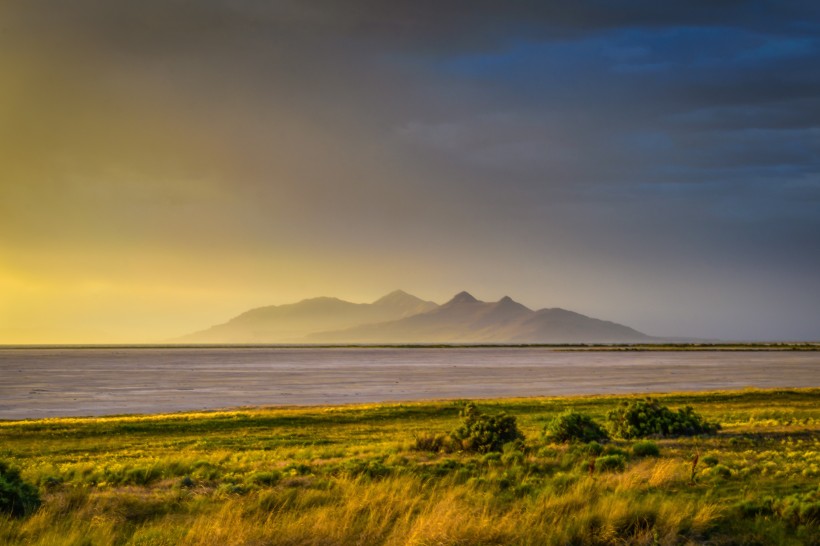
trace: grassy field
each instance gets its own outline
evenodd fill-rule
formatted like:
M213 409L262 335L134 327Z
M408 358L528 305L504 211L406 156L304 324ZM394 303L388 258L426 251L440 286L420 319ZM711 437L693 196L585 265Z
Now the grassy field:
M496 544L820 544L820 388L658 395L658 400L674 409L687 405L723 427L715 436L656 440L661 456L639 456L633 452L634 441L610 441L601 456L627 461L624 467L589 464L596 457L585 444L551 444L541 437L544 424L569 407L601 420L627 396L516 399L478 402L479 410L490 414L504 411L515 417L527 440L521 445L509 445L502 453L434 453L415 450L415 438L450 431L459 426L462 401L305 408L264 409L144 416L0 422L0 459L21 470L23 478L39 488L44 504L26 519L0 515L0 544L256 545L273 544L449 545Z

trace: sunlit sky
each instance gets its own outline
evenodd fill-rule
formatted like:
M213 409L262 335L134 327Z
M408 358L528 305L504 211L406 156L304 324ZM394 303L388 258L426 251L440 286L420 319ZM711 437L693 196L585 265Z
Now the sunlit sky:
M398 288L441 304L462 289L485 301L508 295L532 308L561 307L631 326L648 334L730 339L820 340L820 2L808 1L575 2L216 0L9 0L0 7L0 343L155 342L225 321L248 308L325 295L366 303Z

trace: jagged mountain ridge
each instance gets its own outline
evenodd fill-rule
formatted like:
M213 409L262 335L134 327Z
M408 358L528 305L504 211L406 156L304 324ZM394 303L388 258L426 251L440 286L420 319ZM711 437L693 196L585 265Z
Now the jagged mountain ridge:
M557 308L534 311L508 297L503 298L496 302L482 302L466 292L461 292L448 302L427 312L388 322L368 324L342 330L320 332L307 337L312 342L357 343L597 343L627 343L652 341L652 337L626 326L585 316L571 311Z
M589 317L559 308L533 310L505 296L496 302L479 301L467 292L461 292L442 305L420 299L399 289L369 304L359 304L329 297L311 298L292 304L256 308L241 314L225 323L173 340L184 343L474 343L617 343L648 342L656 339L626 326Z

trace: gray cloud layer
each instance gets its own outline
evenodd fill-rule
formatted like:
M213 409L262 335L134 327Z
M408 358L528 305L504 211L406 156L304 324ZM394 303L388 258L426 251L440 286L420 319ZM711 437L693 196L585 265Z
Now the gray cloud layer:
M149 261L159 252L189 252L192 270L218 248L227 257L306 252L314 265L339 254L363 264L338 285L340 292L366 293L351 279L373 276L387 289L398 286L438 299L465 287L488 299L508 292L532 306L559 305L617 320L657 334L721 337L819 338L820 186L820 7L816 2L509 2L387 2L79 1L10 2L1 8L0 59L9 77L0 89L0 156L7 170L0 210L10 262L23 270L34 266L23 256L60 246L94 254L144 248ZM405 274L379 269L384 260L411 264ZM288 294L310 289L282 278Z

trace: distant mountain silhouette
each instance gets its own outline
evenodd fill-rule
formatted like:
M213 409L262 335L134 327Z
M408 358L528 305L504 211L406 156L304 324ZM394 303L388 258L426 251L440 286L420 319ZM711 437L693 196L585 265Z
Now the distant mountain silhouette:
M294 304L262 307L245 312L223 324L173 340L180 343L495 343L640 343L660 340L619 324L592 318L559 308L532 310L508 297L492 302L479 301L467 292L460 292L444 305L422 300L399 289L369 304L357 304L330 297L306 299Z
M322 331L308 336L309 342L336 343L627 343L653 341L652 337L617 323L596 319L558 308L534 311L508 297L504 297L497 302L487 302L479 301L467 292L461 292L445 304L428 311L396 320L362 325L335 331Z
M395 320L432 310L439 306L435 303L423 300L400 290L396 290L370 304L357 304L330 297L321 297L302 300L298 303L256 308L241 314L225 323L172 340L181 343L305 343L308 335L318 331L343 329L362 324Z

